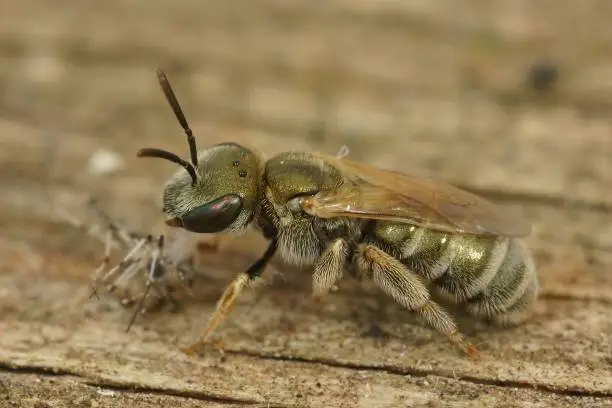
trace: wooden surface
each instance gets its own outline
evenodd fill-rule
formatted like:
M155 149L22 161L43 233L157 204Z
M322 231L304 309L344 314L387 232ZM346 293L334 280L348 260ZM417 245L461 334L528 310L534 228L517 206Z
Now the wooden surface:
M612 56L612 7L602 0L520 3L508 0L462 2L460 8L450 1L404 2L331 1L314 9L307 1L202 2L183 0L167 5L115 0L105 2L28 0L0 15L0 352L0 407L230 406L379 407L612 407L612 131ZM202 256L194 298L185 298L179 312L163 310L139 317L129 333L124 332L131 313L110 296L88 300L88 280L101 256L102 245L56 217L57 208L86 220L85 199L94 194L108 211L139 232L160 232L160 189L173 168L169 164L135 159L136 149L150 145L185 153L185 141L156 83L155 68L166 69L201 146L228 140L244 143L271 154L288 149L335 151L347 143L353 158L404 171L443 178L489 196L512 211L523 211L535 225L529 241L540 264L542 295L531 321L515 330L495 330L461 319L462 327L483 351L483 360L475 363L457 354L448 343L370 287L347 280L319 306L309 299L309 275L276 262L267 286L246 293L229 320L215 334L225 353L213 348L199 358L187 358L177 348L196 337L225 285L259 255L263 243L255 235L238 238L221 252ZM552 95L535 95L523 87L527 67L542 56L555 60L560 68L559 86ZM113 175L89 173L89 159L99 147L115 151L126 165Z

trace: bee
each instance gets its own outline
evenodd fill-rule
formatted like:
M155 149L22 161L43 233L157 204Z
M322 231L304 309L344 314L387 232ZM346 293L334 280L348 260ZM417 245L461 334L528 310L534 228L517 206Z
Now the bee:
M165 73L158 69L158 79L165 96L187 137L190 154L190 162L166 150L151 148L140 149L137 156L166 159L180 166L166 183L163 192L163 211L168 225L197 233L241 232L253 224L269 242L262 256L228 285L196 342L182 350L194 354L231 311L240 293L260 276L271 259L277 252L287 263L312 268L312 293L314 297L324 296L346 273L358 279L369 279L396 302L417 315L430 327L443 334L453 343L472 356L478 355L478 349L460 332L452 315L433 298L439 295L473 315L503 325L518 324L528 317L538 293L538 279L532 255L521 239L531 233L531 225L519 216L512 216L489 201L440 181L419 178L349 160L345 157L298 151L285 152L267 159L260 153L236 143L220 143L198 153L194 136Z

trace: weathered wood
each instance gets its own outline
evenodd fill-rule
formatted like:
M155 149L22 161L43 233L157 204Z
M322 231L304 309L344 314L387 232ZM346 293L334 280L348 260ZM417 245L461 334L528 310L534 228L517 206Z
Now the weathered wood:
M463 3L459 8L444 0L425 2L417 8L409 2L329 2L314 9L307 1L195 2L180 1L143 8L126 1L72 2L62 7L38 0L31 0L0 16L0 84L4 97L0 102L0 347L0 405L25 407L104 406L306 406L311 407L496 406L612 407L612 168L609 118L612 101L609 78L611 31L605 1L557 2L553 15L544 5L518 9L511 0ZM273 268L285 277L244 295L231 317L214 335L226 354L212 348L203 356L189 359L177 350L196 336L226 283L258 256L263 242L250 234L234 241L221 253L202 256L195 299L183 298L184 310L174 314L164 310L138 318L130 333L124 332L131 313L106 294L99 300L86 298L89 275L101 256L101 245L53 216L56 206L82 219L86 197L95 194L108 211L137 230L160 232L160 188L172 167L135 158L137 148L156 145L185 153L184 139L156 84L155 67L165 67L201 146L230 139L272 153L288 149L323 150L333 154L346 142L353 157L396 169L441 177L488 195L513 211L523 211L536 226L530 242L542 271L542 297L530 322L516 329L493 330L462 318L462 327L483 351L482 361L472 362L457 354L447 341L419 324L407 313L369 287L346 279L322 306L309 300L310 276L275 261ZM556 44L566 44L552 53L562 70L556 96L536 99L522 87L526 67ZM104 177L87 173L89 156L100 147L111 148L126 162L124 170ZM566 27L580 6L580 19Z

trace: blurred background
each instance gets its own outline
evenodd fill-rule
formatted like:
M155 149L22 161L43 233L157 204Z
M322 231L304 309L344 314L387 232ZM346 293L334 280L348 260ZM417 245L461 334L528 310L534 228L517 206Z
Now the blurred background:
M182 0L154 4L132 0L46 2L27 0L15 7L5 3L0 18L0 204L3 214L11 213L7 227L23 216L27 223L50 206L39 196L42 187L74 202L77 194L100 194L110 207L124 213L142 201L144 214L155 215L159 208L159 190L172 168L172 164L134 158L139 147L155 146L186 154L185 139L158 87L155 71L158 66L166 71L202 148L221 141L233 140L271 154L291 148L335 153L346 143L352 158L411 173L437 177L467 187L501 193L500 199L544 199L560 205L568 199L590 203L601 209L612 203L609 191L612 184L612 25L612 4L604 0L562 1L470 0L459 4L446 0L410 1L330 1L313 6L309 1L256 0L215 2ZM596 221L587 235L591 247L610 242L610 228ZM561 220L550 234L559 241L558 229L575 220ZM148 215L134 223L151 223Z
M158 160L138 160L135 155L140 147L160 147L187 157L185 138L159 88L155 72L158 67L166 71L201 148L223 141L236 141L271 155L288 149L321 151L333 155L347 144L351 158L413 174L436 177L480 193L528 216L535 226L530 242L543 269L545 293L569 294L584 293L609 298L610 275L604 271L612 263L612 2L604 0L468 0L460 2L448 0L329 0L324 2L271 0L225 1L181 0L158 2L138 0L27 0L0 4L0 277L0 311L14 311L26 292L38 299L53 295L27 285L33 275L39 279L88 281L93 257L100 258L100 244L94 243L89 253L75 250L86 243L54 214L57 207L75 215L83 213L88 196L97 196L108 211L142 232L152 230L161 220L161 188L174 166ZM564 280L562 271L545 272L560 262L575 262L583 271ZM15 283L15 271L22 271L23 283Z

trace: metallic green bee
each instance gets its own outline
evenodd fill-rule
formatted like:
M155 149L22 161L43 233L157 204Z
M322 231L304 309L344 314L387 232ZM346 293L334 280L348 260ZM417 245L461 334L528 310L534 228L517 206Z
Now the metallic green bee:
M198 341L184 350L194 353L228 314L242 290L252 281L261 275L270 259L277 253L292 264L313 267L313 295L322 297L346 272L357 278L369 278L385 293L401 305L420 316L428 325L446 336L470 355L477 355L477 349L464 338L450 314L432 299L431 293L441 294L473 315L501 324L519 324L530 312L538 293L538 278L530 252L519 239L530 234L531 228L524 220L509 216L504 210L481 198L441 182L418 178L333 156L303 152L285 152L266 160L259 153L235 143L220 143L198 153L194 137L165 74L158 70L160 84L177 118L187 135L191 158L189 162L168 151L148 148L139 150L138 156L164 158L181 166L166 184L163 196L163 211L167 218L167 224L197 233L240 232L253 223L270 242L263 256L242 273L228 286Z

